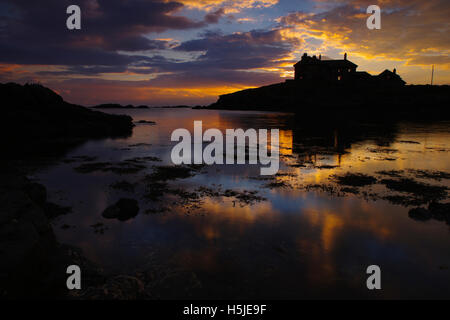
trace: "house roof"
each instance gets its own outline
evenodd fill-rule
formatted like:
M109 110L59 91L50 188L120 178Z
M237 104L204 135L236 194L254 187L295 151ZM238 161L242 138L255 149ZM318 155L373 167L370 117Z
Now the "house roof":
M377 77L382 78L392 79L399 80L404 82L403 80L398 74L391 71L387 69L377 75Z
M332 67L339 67L343 68L352 67L357 67L357 65L352 62L351 61L342 59L343 60L324 60L314 59L309 57L307 57L311 59L303 59L298 62L294 65L294 67L298 65L299 64L317 64L324 65Z
M327 65L339 67L357 67L357 65L352 62L348 60L321 60L321 63Z
M364 80L371 79L372 77L372 75L365 71L358 71L354 73L349 74L355 79L360 79Z
M390 75L388 76L396 75L396 74L387 69L386 69L377 76L385 76Z

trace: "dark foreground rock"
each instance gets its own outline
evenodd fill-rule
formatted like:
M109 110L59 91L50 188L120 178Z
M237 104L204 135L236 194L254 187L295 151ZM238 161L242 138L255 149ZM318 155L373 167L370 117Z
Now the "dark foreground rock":
M138 214L139 210L138 202L134 199L130 199L122 198L117 203L106 208L102 214L103 217L107 219L117 219L121 221L125 221L135 217Z
M95 268L87 267L88 263L77 249L59 244L55 238L49 217L54 216L54 210L55 204L50 204L47 200L47 193L45 187L30 181L13 168L2 166L0 184L0 298L12 299L17 298L65 298L67 290L65 286L67 265L76 264L81 265L86 272L87 282Z

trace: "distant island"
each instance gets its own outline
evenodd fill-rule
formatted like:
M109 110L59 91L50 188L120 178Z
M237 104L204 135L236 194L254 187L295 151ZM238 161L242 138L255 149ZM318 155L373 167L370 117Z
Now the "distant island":
M335 114L356 115L362 113L366 116L376 115L381 116L388 114L411 115L440 115L449 113L450 97L450 87L446 85L439 86L423 85L406 85L405 81L398 75L396 70L385 70L378 75L371 75L364 71L356 71L358 66L347 59L347 53L342 60L322 60L321 56L310 57L305 53L300 61L294 65L295 71L294 79L290 79L283 82L252 89L248 89L228 94L221 95L217 101L205 108L212 109L285 111L306 114L319 114L323 117Z
M110 103L106 103L108 104L102 104L90 107L92 109L148 109L150 108L155 109L170 108L168 109L195 108L201 108L201 106L196 106L194 107L186 105L163 106L156 106L150 107L145 105L141 105L135 106L131 104L125 105Z
M130 104L128 105L123 105L110 103L108 104L102 104L90 107L93 109L146 109L150 108L148 106L144 105L135 106Z

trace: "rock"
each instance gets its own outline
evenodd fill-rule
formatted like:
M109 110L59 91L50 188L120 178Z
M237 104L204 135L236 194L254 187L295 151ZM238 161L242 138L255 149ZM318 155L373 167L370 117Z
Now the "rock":
M428 210L424 208L418 207L419 208L414 208L410 210L409 209L408 216L411 218L415 220L424 221L431 219L431 212Z
M115 204L110 206L103 211L102 216L107 219L117 219L121 221L125 221L135 217L138 214L139 210L138 202L133 199L122 198Z
M131 116L108 114L65 102L59 95L44 86L33 84L20 85L14 83L0 84L0 97L3 106L0 121L0 133L11 138L4 140L5 147L10 153L35 155L39 153L44 153L44 150L52 154L63 151L73 144L79 143L86 139L119 136L129 136L132 132L133 125ZM33 143L30 143L30 132L33 132Z
M2 295L7 298L38 298L61 296L61 290L64 283L65 274L57 271L64 268L59 263L63 254L56 240L46 212L47 204L45 187L31 182L18 172L11 170L11 175L3 174L0 180L0 288L2 288Z
M424 221L428 220L432 218L439 221L446 221L446 223L450 225L450 203L445 203L431 202L428 207L428 209L422 208L415 208L410 210L408 214L410 218L417 220Z
M437 86L409 85L402 87L377 87L380 100L371 101L370 91L373 90L373 86L362 83L355 83L349 86L340 84L326 84L318 86L315 81L287 81L257 88L245 89L237 92L221 95L217 101L205 108L211 109L246 110L258 110L289 111L300 113L304 116L319 116L323 119L325 118L332 119L337 116L344 116L348 119L363 115L367 117L368 111L371 116L387 115L390 117L403 114L407 111L409 117L418 117L425 115L422 105L429 105L429 101L435 101L432 106L433 112L440 117L448 111L444 109L450 104L450 86ZM426 115L430 115L431 111L427 109Z
M367 175L360 173L352 173L348 172L346 174L338 176L334 175L329 177L333 179L340 185L348 186L353 187L361 187L371 185L377 182L377 180L375 177Z

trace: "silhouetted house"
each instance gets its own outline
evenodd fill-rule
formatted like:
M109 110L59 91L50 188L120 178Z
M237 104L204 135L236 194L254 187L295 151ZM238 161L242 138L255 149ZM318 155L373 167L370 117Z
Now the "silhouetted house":
M383 71L379 76L373 76L364 71L356 71L358 66L347 59L347 55L345 52L343 60L322 60L320 54L318 59L316 56L309 56L305 52L300 61L294 65L295 71L295 75L294 79L303 81L314 82L332 83L336 82L364 84L371 85L391 85L395 86L400 85L404 85L405 83L400 76L396 74L396 69L392 72L388 70Z
M320 55L318 59L316 56L310 57L305 53L302 57L302 59L294 65L295 71L295 80L317 80L336 81L343 80L348 74L356 71L357 65L347 60L346 55L345 55L343 60L322 60Z

